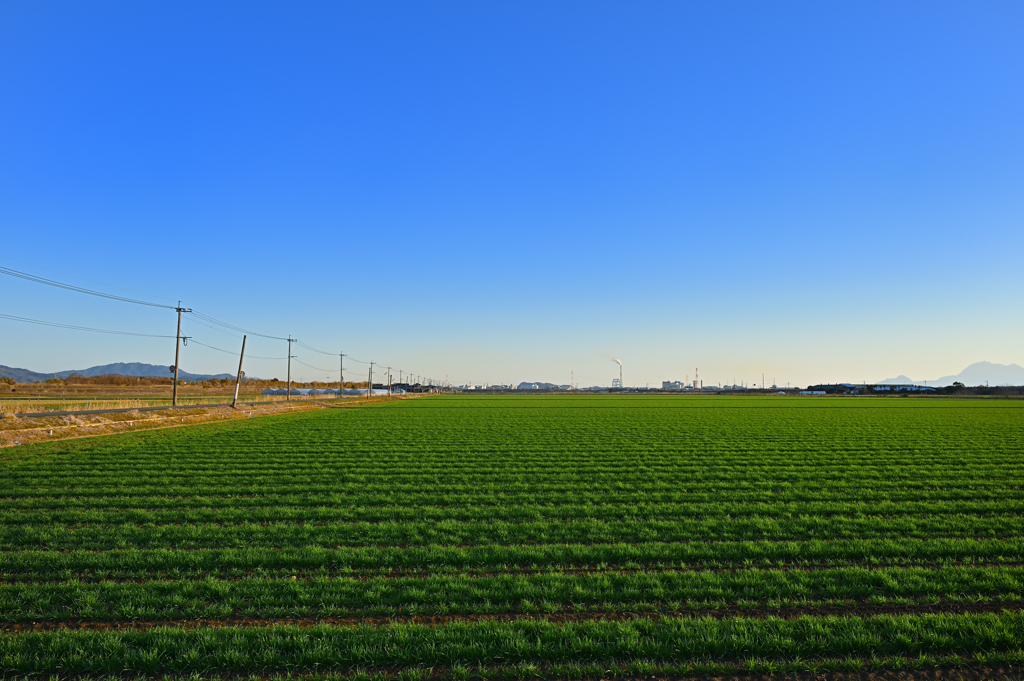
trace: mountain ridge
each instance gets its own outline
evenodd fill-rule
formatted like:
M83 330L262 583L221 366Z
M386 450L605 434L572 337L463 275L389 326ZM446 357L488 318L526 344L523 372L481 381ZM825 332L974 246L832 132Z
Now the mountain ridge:
M1016 364L1001 364L983 361L973 363L957 374L944 376L937 379L924 381L915 381L904 375L879 381L878 385L893 384L925 384L929 386L942 387L951 385L955 382L959 382L967 386L975 386L982 385L987 383L992 386L1009 385L1024 385L1024 368Z
M95 366L79 370L67 370L47 373L37 372L25 369L0 365L0 378L11 378L16 381L25 383L42 382L48 379L57 378L64 379L73 374L77 374L87 377L92 377L104 375L118 375L138 377L159 377L170 378L171 374L167 366L155 365L137 362L125 363L120 362ZM219 374L195 374L179 369L179 380L195 381L226 378L231 379L235 378L234 374L225 373Z

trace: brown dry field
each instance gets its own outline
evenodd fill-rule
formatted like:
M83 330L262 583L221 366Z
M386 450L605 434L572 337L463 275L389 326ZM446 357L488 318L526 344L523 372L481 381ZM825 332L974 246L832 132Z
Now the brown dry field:
M229 405L180 409L169 408L150 411L136 409L98 414L83 414L37 417L20 417L7 412L0 421L0 448L40 442L47 442L157 429L179 427L219 421L258 417L321 409L348 408L369 403L366 399L357 397L328 399L303 398L286 401L278 397L272 402L242 404L241 397L237 409ZM375 397L368 401L374 403L402 399L411 399L412 395L399 397ZM122 402L132 398L118 394L117 400ZM107 389L107 395L111 386L87 386ZM152 387L142 386L140 390Z

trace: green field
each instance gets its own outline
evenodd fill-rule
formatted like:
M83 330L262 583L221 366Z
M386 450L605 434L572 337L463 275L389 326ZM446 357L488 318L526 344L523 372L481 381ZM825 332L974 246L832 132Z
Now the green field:
M794 671L960 668L983 676L995 669L1019 675L1024 655L1024 402L938 399L645 396L433 396L383 404L7 449L0 454L0 670L7 677L321 675L416 678L638 678Z

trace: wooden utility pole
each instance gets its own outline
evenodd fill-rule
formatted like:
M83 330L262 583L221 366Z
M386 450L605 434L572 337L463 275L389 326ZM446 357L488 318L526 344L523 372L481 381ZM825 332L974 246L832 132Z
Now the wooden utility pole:
M290 401L291 377L290 369L292 354L291 356L291 352L292 342L297 339L291 339L289 334L288 341L288 353L287 376L287 388L286 401Z
M177 327L175 363L173 367L172 406L176 406L176 402L180 359L180 346L182 338L181 333L181 317L183 312L191 312L191 309L186 309L181 307L180 300L176 309L178 314Z
M235 408L237 401L239 390L240 382L242 375L242 370L246 340L246 335L243 335L243 340L239 363L238 372L236 379L236 384L233 398L232 407Z

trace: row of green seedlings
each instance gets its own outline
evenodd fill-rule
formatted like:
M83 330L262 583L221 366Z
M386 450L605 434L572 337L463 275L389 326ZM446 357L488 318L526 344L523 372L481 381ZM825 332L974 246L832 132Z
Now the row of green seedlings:
M408 547L322 548L318 547L185 550L170 549L60 552L41 550L0 553L0 579L11 581L182 579L306 575L312 576L389 574L396 572L420 573L467 572L492 573L588 570L725 570L751 568L785 568L986 565L1014 566L1024 563L1024 538L1007 539L859 540L844 541L657 543L627 544L508 546L450 547L440 546Z
M364 507L368 506L429 508L439 506L457 509L497 506L570 507L611 507L629 505L645 508L663 505L721 503L724 493L735 507L773 502L777 505L815 503L822 499L822 488L787 485L773 486L766 482L760 488L675 488L653 492L641 489L633 491L560 490L523 493L508 493L461 487L455 490L409 489L398 494L391 490L359 488L344 492L311 493L252 493L251 487L243 493L210 495L192 494L172 496L162 492L155 495L102 494L92 490L77 489L70 493L51 496L30 496L22 495L0 498L0 512L31 510L119 509L204 509L237 508L254 509L275 508ZM979 487L975 484L934 487L881 487L849 486L828 488L828 499L835 503L909 504L949 502L988 502L1017 499L1020 489L1019 485L1001 483Z
M330 463L294 461L263 467L254 463L242 466L236 456L224 458L222 464L206 470L193 469L189 463L168 455L137 464L125 460L108 469L53 465L5 471L3 487L17 497L47 491L65 494L69 489L67 476L74 475L74 489L127 487L127 493L158 493L160 485L169 486L176 492L196 494L205 488L238 489L242 494L256 486L267 488L312 485L312 492L344 491L364 485L377 485L382 492L388 484L421 488L426 478L438 477L439 493L481 485L492 491L536 493L579 487L582 492L604 489L615 492L666 493L682 488L698 493L731 490L756 492L769 484L785 488L835 487L839 490L880 485L884 489L900 490L903 484L921 488L949 485L968 486L978 484L989 486L1019 484L1023 473L1012 465L1014 457L967 469L935 464L916 468L906 465L898 474L881 467L855 467L837 462L820 462L803 471L779 466L720 468L695 468L666 464L661 471L637 464L620 470L553 458L552 468L484 464L471 471L448 470L445 462L420 463L407 469L380 461L360 471L355 463L341 458ZM241 474L248 486L239 485Z
M624 662L541 664L529 662L502 664L498 660L490 664L439 666L435 665L393 666L385 668L347 668L341 671L300 671L296 673L235 673L225 676L233 681L295 681L297 677L305 681L432 681L440 679L454 679L458 681L521 681L536 679L592 681L596 679L680 678L734 676L741 674L807 674L919 672L932 673L967 668L969 673L983 674L985 678L1012 678L1005 675L1006 668L1020 667L1024 661L1024 652L980 652L975 654L921 655L910 657L849 657L782 660L762 658L750 658L729 662L695 662L669 663L635 660ZM161 681L204 681L211 677L200 673L160 674ZM81 679L102 678L85 675Z
M920 657L925 656L1020 655L1024 638L1024 612L973 615L912 615L859 618L818 617L746 619L670 618L564 623L530 620L507 622L459 622L441 626L397 624L386 627L359 626L175 628L171 627L132 631L61 630L0 635L0 665L10 675L78 675L235 674L432 666L609 664L624 665L634 661L655 664L678 664L692 662L741 664L752 659L785 663L807 659Z
M205 444L202 458L194 462L201 468L243 450L256 455L248 464L256 466L319 457L334 454L355 464L372 456L396 465L415 466L419 453L427 457L423 464L443 463L478 468L495 452L507 455L499 463L544 469L558 460L613 470L636 463L656 468L679 467L697 471L720 471L752 466L765 470L787 469L814 473L813 466L824 461L857 469L882 469L900 464L921 469L925 463L952 467L965 456L971 464L983 465L1009 458L1022 439L1008 423L1002 438L990 441L980 435L972 438L970 447L960 447L940 435L916 437L905 433L890 433L880 442L837 437L835 433L819 439L796 433L793 441L767 442L753 433L734 442L697 438L684 430L671 438L638 433L628 445L605 438L601 431L579 433L578 439L543 434L515 433L520 438L514 445L506 442L508 435L473 429L458 439L437 441L437 430L425 430L417 436L430 439L426 442L411 439L412 435L382 443L339 429L321 437L297 430L294 437L262 437L258 442L228 428L245 426L247 422L233 422L218 430L196 429L208 436L199 439L195 433L159 440L152 434L135 434L127 441L107 440L101 443L78 444L82 458L53 464L75 468L90 460L101 465L113 452L130 460L148 455L183 455L194 460L198 441ZM32 445L37 450L54 449L53 443ZM564 424L551 424L551 429L559 430Z
M266 524L252 523L224 526L215 523L171 525L94 525L72 526L56 524L10 525L0 527L0 550L9 551L44 548L52 550L99 550L147 548L332 547L425 546L436 545L532 544L619 543L719 541L775 541L875 539L987 538L1024 536L1024 515L1009 514L986 516L955 515L888 518L859 517L696 519L685 522L661 521L604 522L593 520L510 523L502 521L465 523L451 521L431 522L303 524L294 522Z
M227 524L297 522L326 524L330 523L485 522L520 523L554 521L592 521L626 523L661 521L691 523L707 519L868 517L893 519L903 517L923 518L941 515L976 516L1024 515L1024 498L1009 496L1003 499L908 502L903 503L826 501L811 503L662 503L603 505L588 504L455 506L437 505L418 506L383 504L378 505L262 506L222 504L214 507L180 506L176 508L154 509L125 507L109 509L76 508L39 510L29 509L0 509L0 520L9 526L56 524L92 525L206 523Z
M433 575L421 577L371 578L332 577L224 580L149 580L144 583L103 581L98 583L0 584L0 613L6 622L79 619L88 620L167 620L242 617L268 619L413 614L464 615L536 613L672 612L722 608L807 607L841 604L857 608L864 605L998 603L1020 610L1024 587L1024 567L959 567L938 568L836 569L819 571L747 570L732 572L657 572L514 575Z
M933 493L935 504L952 503L958 498L967 503L1005 499L1013 504L1023 480L984 480L949 482L948 491L935 491L941 480L906 484L901 488L876 488L867 492L870 481L840 486L801 486L764 480L740 488L710 485L699 489L689 485L650 484L624 488L619 484L604 486L583 482L576 484L481 482L477 484L444 484L427 494L423 486L435 484L431 481L389 483L385 480L326 484L323 480L306 484L264 477L240 485L236 476L229 482L176 484L169 480L162 484L132 484L129 479L118 485L111 484L65 487L26 484L15 488L10 480L0 490L2 508L14 510L25 508L135 508L184 507L202 505L204 500L214 500L213 505L247 507L298 503L305 507L321 505L430 507L505 506L512 504L550 506L594 506L722 503L723 498L740 510L744 505L766 503L774 490L779 490L779 504L804 504L809 495L842 503L873 502L883 504L888 499L897 504L906 499L926 504Z

